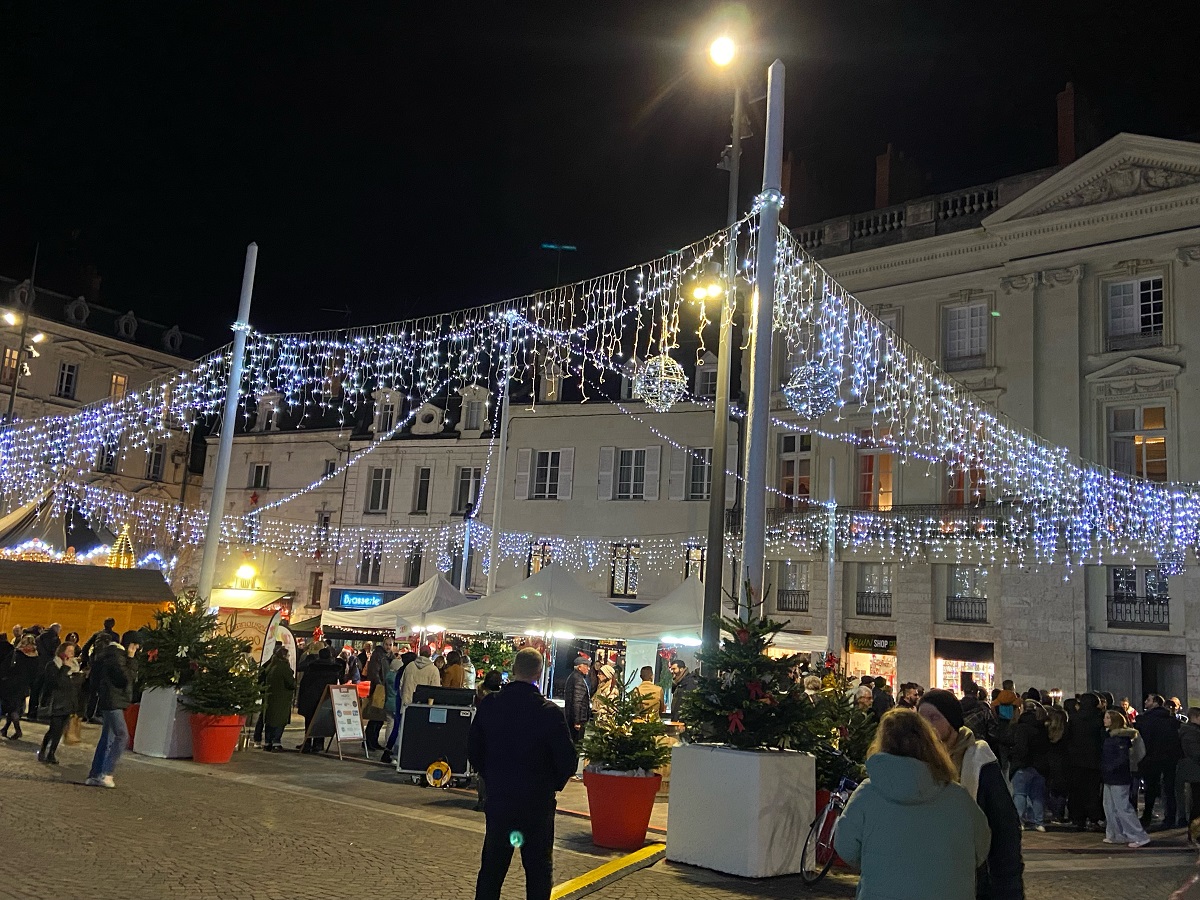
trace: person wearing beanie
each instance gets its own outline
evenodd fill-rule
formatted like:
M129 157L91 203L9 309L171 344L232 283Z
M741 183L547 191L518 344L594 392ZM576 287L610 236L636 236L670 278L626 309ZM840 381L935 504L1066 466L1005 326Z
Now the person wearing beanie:
M1015 691L1005 687L991 704L996 718L989 744L997 758L1002 773L1006 778L1010 778L1011 758L1015 740L1014 726L1021 713L1022 701Z
M947 751L959 774L959 782L976 801L987 819L991 834L987 863L978 870L976 897L992 900L1024 900L1023 873L1024 866L1021 849L1022 831L1017 811L996 757L986 742L978 739L964 723L962 705L950 691L934 689L923 694L917 712L930 724Z

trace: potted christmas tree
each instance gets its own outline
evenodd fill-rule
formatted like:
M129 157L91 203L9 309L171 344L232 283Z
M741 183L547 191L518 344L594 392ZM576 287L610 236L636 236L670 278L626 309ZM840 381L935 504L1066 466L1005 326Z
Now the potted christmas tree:
M593 842L598 846L612 849L635 850L643 845L657 792L661 786L662 776L655 771L671 759L671 751L665 740L666 730L656 716L648 716L641 695L631 692L602 700L597 716L589 724L582 743L583 756L588 762L583 775L588 796Z
M790 675L800 659L796 656L772 658L765 652L784 624L757 617L746 622L722 618L721 627L727 633L718 649L700 653L704 672L697 688L683 699L682 716L690 742L674 749L672 756L671 824L667 841L667 859L747 877L763 877L800 872L803 844L815 810L815 762L812 752L823 739L823 725L817 707Z
M182 703L191 713L190 721L194 761L207 763L226 763L230 761L246 718L259 706L261 691L257 677L257 667L250 656L251 644L228 634L214 634L204 642L202 659L196 661L195 673L182 697Z

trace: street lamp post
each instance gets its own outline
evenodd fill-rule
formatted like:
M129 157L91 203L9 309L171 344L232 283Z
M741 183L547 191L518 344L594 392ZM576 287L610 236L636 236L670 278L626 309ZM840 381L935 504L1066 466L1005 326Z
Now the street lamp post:
M732 350L731 346L732 318L736 297L736 244L731 229L726 250L725 270L725 290L721 297L714 420L705 568L702 638L704 649L712 651L718 647L720 629L714 618L720 615L722 606L729 395ZM735 73L729 167L730 176L728 192L727 225L732 226L736 220L738 207L742 108L742 93ZM710 57L717 66L727 67L733 60L735 48L731 38L723 36L716 39L710 47Z

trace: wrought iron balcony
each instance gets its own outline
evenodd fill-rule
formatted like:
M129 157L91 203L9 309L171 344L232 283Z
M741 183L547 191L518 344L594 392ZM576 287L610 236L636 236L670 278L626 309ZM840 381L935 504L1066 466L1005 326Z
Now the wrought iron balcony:
M1110 628L1156 630L1169 630L1169 598L1151 598L1125 594L1107 595L1107 610L1108 624Z
M856 598L856 615L880 617L890 617L892 613L892 592L886 592L858 591Z
M805 589L789 589L776 591L776 607L779 612L809 612L809 591Z
M972 623L987 623L987 599L982 597L946 596L946 618L947 622Z

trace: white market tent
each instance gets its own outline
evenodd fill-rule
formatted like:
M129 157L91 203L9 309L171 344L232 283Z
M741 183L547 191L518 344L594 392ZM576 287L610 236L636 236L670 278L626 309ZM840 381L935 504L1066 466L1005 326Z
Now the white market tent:
M632 616L585 589L560 565L550 564L518 584L477 600L462 605L437 616L438 624L448 631L469 632L495 631L511 635L534 633L557 637L619 638Z
M373 608L361 610L324 610L321 616L321 627L349 630L364 629L393 629L399 634L405 634L414 630L428 629L430 625L441 625L438 613L458 606L469 605L468 598L452 586L442 574L438 573L402 596Z

